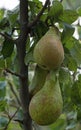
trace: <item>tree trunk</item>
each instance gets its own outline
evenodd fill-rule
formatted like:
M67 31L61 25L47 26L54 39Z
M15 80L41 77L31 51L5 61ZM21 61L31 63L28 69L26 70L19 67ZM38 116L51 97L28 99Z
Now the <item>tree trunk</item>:
M21 103L23 111L24 116L23 123L24 130L32 130L32 121L29 115L29 107L30 97L28 89L28 66L26 66L23 60L23 56L25 55L23 55L25 51L24 52L25 48L26 47L22 47L21 41L19 45L19 43L18 41L17 47L18 57L20 69L20 73L21 77L19 78L20 84L20 95Z
M23 111L24 117L23 122L23 126L24 130L32 130L32 121L29 115L29 107L30 97L28 89L28 66L24 64L26 63L24 61L26 50L26 43L28 35L28 31L26 27L28 23L28 0L20 0L20 35L16 43L17 51L18 58L19 64L19 68L21 77L19 78L20 84L20 95L21 103Z

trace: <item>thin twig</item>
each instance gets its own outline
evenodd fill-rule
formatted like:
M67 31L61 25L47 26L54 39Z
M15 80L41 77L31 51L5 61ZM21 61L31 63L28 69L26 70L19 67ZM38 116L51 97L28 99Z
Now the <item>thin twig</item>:
M11 82L8 81L8 83L12 92L16 98L17 101L20 106L21 104L21 103L16 93L13 88L13 84L12 86Z
M50 1L48 0L46 0L46 1L43 7L34 20L28 24L28 28L30 28L36 24L40 19L40 17L41 17L43 13Z
M6 35L5 34L0 32L0 35L4 37L6 37Z
M8 35L0 32L0 35L7 39L12 40L12 38Z
M21 75L16 73L17 72L12 72L12 71L6 68L5 69L6 72L16 76L21 78L25 78Z
M81 69L81 67L78 67L78 69Z
M10 103L10 106L16 108L20 107L17 105L19 104L16 104Z
M63 0L60 0L61 3Z
M3 130L7 130L8 127L10 123L17 113L19 109L19 107L12 116L8 115L9 119L8 123L7 124Z
M23 124L23 120L15 119L13 120L19 123Z

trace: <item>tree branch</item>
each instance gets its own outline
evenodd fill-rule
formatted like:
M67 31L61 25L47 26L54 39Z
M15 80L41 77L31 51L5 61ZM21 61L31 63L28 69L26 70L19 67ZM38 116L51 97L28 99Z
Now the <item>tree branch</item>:
M5 34L0 32L0 35L4 37L6 37L6 35Z
M17 101L20 106L21 104L20 99L18 97L14 89L13 90L13 86L11 82L9 80L8 83L12 92L16 98Z
M17 123L23 124L23 120L15 119L13 120L17 122L19 122Z
M43 7L36 17L33 21L29 23L27 27L29 28L33 28L31 27L33 26L39 21L41 16L42 16L43 13L50 1L51 0L46 0L46 1Z
M19 109L19 107L12 116L8 115L9 119L9 120L7 124L3 130L7 130L8 127L10 123L15 116Z
M81 67L77 66L79 67L77 68L81 70Z
M63 2L63 0L60 0L60 2Z
M16 73L17 72L12 72L12 71L6 68L4 70L8 73L9 73L18 77L23 78L25 77L21 75Z
M12 39L8 34L2 33L0 31L0 35L7 39L12 40Z

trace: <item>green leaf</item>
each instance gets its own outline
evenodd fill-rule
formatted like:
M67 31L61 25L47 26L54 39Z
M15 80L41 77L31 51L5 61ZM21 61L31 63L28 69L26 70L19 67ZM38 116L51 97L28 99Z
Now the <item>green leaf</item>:
M80 6L77 10L77 12L79 15L80 17L81 15L81 8Z
M48 11L48 16L53 18L56 19L63 13L63 7L61 3L61 2L58 1L54 1L52 6L51 7L49 13Z
M60 83L68 84L68 83L70 79L70 75L69 71L65 68L61 68L59 72L59 79Z
M5 67L10 68L14 69L13 68L13 67L12 63L13 65L12 61L12 57L7 57L5 60Z
M77 39L76 42L73 47L70 51L71 55L73 58L77 63L78 64L80 65L81 63L81 45Z
M70 24L71 24L75 21L76 21L78 17L78 13L74 10L72 10L66 9L68 10L64 10L62 15L60 15L59 19L63 22Z
M76 111L72 111L67 114L68 120L74 119L75 121L77 118L77 112Z
M25 63L28 64L31 62L34 62L33 53L33 47L31 47L31 50L26 54L25 59Z
M7 125L8 121L8 119L4 117L0 117L0 130L1 130Z
M0 59L0 67L1 69L5 67L5 62L1 57Z
M50 130L65 130L67 124L66 121L66 115L64 115L62 114L58 120L56 122L49 126Z
M77 118L79 122L81 119L81 105L77 107ZM80 126L80 128L81 128L81 127Z
M35 27L33 28L32 32L35 37L37 41L47 32L48 28L46 25L43 21L39 21Z
M5 81L0 81L0 100L1 102L4 98L6 94L6 85L7 85Z
M8 11L7 16L11 25L12 26L13 26L17 23L19 12L19 10L15 10L15 12L13 11Z
M8 129L6 130L22 130L24 128L19 126L21 126L21 124L19 123L15 123L15 121L14 121L10 122L10 124L8 125ZM19 120L20 120L20 119L19 118Z
M32 0L34 1L28 1L29 3L30 11L35 14L36 13L40 12L39 11L42 7L42 2L37 0ZM34 7L34 8L33 9L33 7Z
M70 25L65 23L64 24L64 28L62 34L62 42L65 43L68 41L69 44L69 39L71 38L73 34L75 29Z
M22 109L19 109L18 113L17 114L18 119L21 119L21 121L24 117Z
M8 28L10 24L9 21L7 17L3 18L0 22L0 29L5 29L7 26Z
M42 7L42 2L37 0L32 0L34 1L28 1L29 7L29 21L33 21L31 20L35 18L34 17L38 14Z
M6 107L7 103L6 100L1 100L0 103L0 111L4 111Z
M33 54L34 53L30 52L26 55L25 59L25 63L28 64L31 62L34 62L33 55Z
M78 77L79 82L81 82L81 74L79 74Z
M81 104L81 81L80 83L78 79L77 81L75 81L71 89L71 98L73 103L77 105Z
M69 70L74 71L78 70L77 69L77 64L75 60L71 57L69 57L68 66Z
M67 66L70 71L76 71L77 69L77 64L74 58L69 54L65 54L65 61L64 61L66 66Z
M3 18L5 10L4 9L0 9L0 20Z
M5 59L2 57L0 59L0 71L3 71L1 70L5 68L5 67L9 68L13 68L12 63L12 57L9 57ZM13 58L14 58L14 57L13 56Z
M6 82L4 81L0 81L0 90L4 89L6 85Z
M66 41L64 46L69 50L73 48L74 46L75 39L72 37L70 38ZM67 35L67 37L68 37L68 36Z
M81 41L81 26L78 26L77 30L78 29L79 40L80 39Z
M75 10L80 6L81 8L81 0L78 0L78 3L77 0L63 0L62 3L64 8L66 9L67 8Z
M6 39L5 40L3 43L2 51L1 52L4 58L10 57L12 53L14 48L14 44L12 40Z
M65 128L68 130L71 130L75 128L76 127L76 123L73 122Z

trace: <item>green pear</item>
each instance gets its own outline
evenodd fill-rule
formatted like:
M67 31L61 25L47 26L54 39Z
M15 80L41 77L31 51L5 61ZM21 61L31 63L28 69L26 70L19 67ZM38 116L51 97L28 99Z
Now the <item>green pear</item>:
M46 79L46 77L48 73L48 71L41 68L37 65L36 65L33 78L29 86L29 92L31 96L31 97L37 93L43 86Z
M31 117L37 124L42 125L49 125L53 123L58 119L62 112L63 104L63 102L60 88L58 79L54 80L56 79L54 78L52 73L50 72L47 77L44 85L42 89L35 94L32 98L29 105L29 112Z
M62 44L59 29L58 31L57 27L51 27L45 35L39 40L34 49L34 53L33 54L35 62L39 65L45 69L49 69L47 70L54 69L58 69L62 63L64 58L64 50Z

